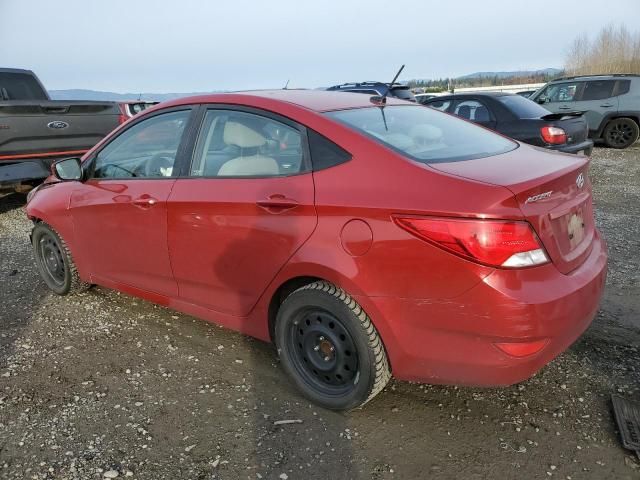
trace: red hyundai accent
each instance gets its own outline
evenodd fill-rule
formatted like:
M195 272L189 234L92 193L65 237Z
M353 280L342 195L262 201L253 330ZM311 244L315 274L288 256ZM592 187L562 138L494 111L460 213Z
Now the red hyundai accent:
M573 343L589 325L596 312L606 280L606 246L594 224L587 158L550 152L519 143L455 117L412 103L389 98L385 105L367 95L338 92L281 90L187 98L153 107L121 126L82 158L57 162L52 179L30 195L26 213L34 223L32 241L39 270L48 286L60 296L97 284L126 292L276 344L283 367L305 396L330 409L349 409L365 403L382 390L392 374L399 379L436 383L487 386L509 385L528 378Z

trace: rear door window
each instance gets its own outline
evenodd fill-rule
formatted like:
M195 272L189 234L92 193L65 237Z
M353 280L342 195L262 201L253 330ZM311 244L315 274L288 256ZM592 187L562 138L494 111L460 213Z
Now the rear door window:
M190 174L192 176L217 177L270 177L292 175L308 170L304 157L302 135L299 130L269 117L230 109L210 109L206 113L198 138Z
M600 100L612 97L615 84L615 80L586 81L582 95L580 99L581 101Z

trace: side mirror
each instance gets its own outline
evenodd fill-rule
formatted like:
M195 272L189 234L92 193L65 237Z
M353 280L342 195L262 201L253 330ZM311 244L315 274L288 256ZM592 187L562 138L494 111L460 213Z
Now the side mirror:
M52 165L51 170L53 175L58 179L62 181L74 181L81 180L82 176L82 170L81 163L79 158L67 158L56 161Z
M537 98L536 101L538 104L543 104L547 103L548 99L548 98L544 96L541 96Z

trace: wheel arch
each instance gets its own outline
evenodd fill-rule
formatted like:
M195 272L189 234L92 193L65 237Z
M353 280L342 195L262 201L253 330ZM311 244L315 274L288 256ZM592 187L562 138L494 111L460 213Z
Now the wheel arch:
M640 112L636 111L620 111L613 113L613 112L606 115L603 119L597 131L596 138L602 138L602 136L606 127L610 121L619 118L629 118L635 122L640 128Z

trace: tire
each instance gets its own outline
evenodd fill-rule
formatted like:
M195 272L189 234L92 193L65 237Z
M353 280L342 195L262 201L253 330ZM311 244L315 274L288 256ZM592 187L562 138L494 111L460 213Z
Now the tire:
M292 379L303 395L313 402L331 410L347 410L364 405L383 389L391 377L387 356L379 334L365 312L356 301L343 290L328 282L320 281L303 286L291 293L281 305L276 318L275 341L283 368Z
M636 122L630 118L622 117L613 119L607 124L603 132L603 138L606 145L612 148L623 149L629 147L638 140L640 133L640 128Z
M48 225L44 223L37 223L32 232L32 243L37 265L41 276L51 291L59 295L64 295L86 291L91 285L81 280L67 245L61 237Z

